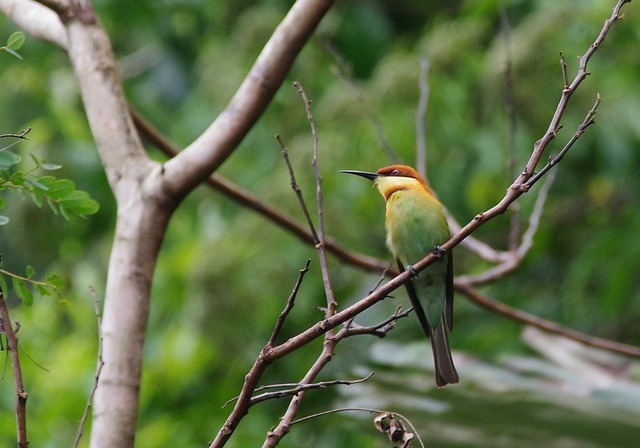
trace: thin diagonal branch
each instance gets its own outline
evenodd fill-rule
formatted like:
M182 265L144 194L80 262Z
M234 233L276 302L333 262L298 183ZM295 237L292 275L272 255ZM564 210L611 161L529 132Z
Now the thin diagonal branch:
M507 317L525 324L533 326L551 333L563 336L590 346L604 349L629 356L640 357L640 347L633 346L628 344L621 343L585 334L520 310L511 307L482 294L469 285L461 283L456 283L455 286L456 291L460 292L472 300L475 304Z
M290 180L290 185L294 192L301 208L310 231L315 245L319 244L320 242L316 229L301 191L296 180L295 174L288 155L288 149L281 139L279 135L275 136L281 148L281 152L289 174Z
M325 292L327 300L327 308L326 312L327 316L334 314L337 306L333 289L331 284L329 270L326 257L325 244L324 245L325 237L323 210L322 176L319 169L318 156L318 137L311 109L311 101L307 96L301 84L297 80L294 85L304 102L306 115L310 128L313 140L312 165L316 181L317 228L318 226L316 249L318 253Z
M392 315L383 321L371 326L364 326L357 324L352 320L346 322L344 327L338 334L339 337L344 338L360 335L372 335L383 339L395 326L395 324L399 319L407 317L413 310L413 306L404 311L403 312L399 306Z
M7 348L10 354L13 374L16 390L16 405L15 409L16 413L17 438L18 448L27 448L29 444L27 436L26 403L28 395L25 389L21 369L18 348L18 340L12 326L9 314L4 297L4 292L0 288L0 325L7 337Z
M238 185L214 172L205 182L208 186L236 202L259 214L268 220L290 232L304 242L308 244L315 244L314 238L308 228L286 213L263 201L253 194L245 190ZM324 244L327 250L345 262L369 271L381 272L388 268L388 264L376 258L367 256L348 249L338 243L329 236L325 236ZM137 128L145 140L171 158L178 154L179 149L171 142L156 128L138 112L130 106L130 112Z
M62 49L67 49L69 44L67 32L60 18L56 12L42 4L29 0L0 0L0 10L19 27L24 31L37 39L53 43Z
M595 116L601 101L600 95L598 94L594 104L587 114L585 118L578 128L576 132L558 154L550 159L548 163L537 173L528 180L521 188L529 189L532 186L554 166L559 163L576 141L578 140L588 127L595 123Z
M178 197L182 197L203 181L222 164L243 139L268 105L288 73L295 59L333 3L333 0L297 0L287 15L276 29L254 64L249 73L227 106L203 134L183 151L164 164L165 170L166 188Z
M276 399L299 394L310 390L321 389L325 389L332 386L339 385L349 385L358 384L366 381L373 376L373 371L365 377L354 380L337 380L323 381L315 383L301 384L296 384L289 388L272 392L267 392L253 397L250 404L253 405L272 399ZM269 387L278 387L278 385L273 385Z
M299 272L299 274L293 289L288 299L285 307L279 316L271 336L267 344L270 346L275 345L277 338L280 333L285 320L293 308L298 292L305 275L309 270L311 261L309 258L303 268Z
M569 100L572 95L588 75L587 67L590 60L598 49L602 44L611 28L617 21L621 19L620 11L624 4L628 3L632 0L619 0L613 9L610 17L605 20L604 24L595 40L589 48L579 59L579 67L575 76L568 86L563 88L561 96L548 128L543 137L536 142L534 146L533 151L526 165L524 170L514 184L513 188L522 188L526 189L526 183L534 174L536 168L544 152L548 145L556 136L557 132L560 127L560 122L565 111Z
M79 424L77 433L74 442L73 447L76 448L79 444L82 437L85 424L92 406L94 396L97 389L101 372L104 365L103 354L102 320L100 306L100 301L94 289L91 287L91 293L93 301L97 324L98 343L97 364L92 387L87 398L87 403Z

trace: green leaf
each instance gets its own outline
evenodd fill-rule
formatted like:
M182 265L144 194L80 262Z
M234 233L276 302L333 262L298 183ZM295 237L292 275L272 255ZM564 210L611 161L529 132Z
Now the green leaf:
M33 267L29 265L27 265L26 268L26 277L30 279L35 275L35 271Z
M51 200L52 199L47 198L47 203L54 214L57 215L59 214L59 209L58 204Z
M76 190L61 200L61 209L65 209L73 212L81 216L95 214L99 209L99 204L94 200L84 191Z
M7 40L6 46L14 50L18 50L24 45L25 41L25 34L19 31L15 31L17 32L12 33Z
M57 275L53 274L46 277L46 282L52 285L54 289L60 290L64 289L65 285L61 278Z
M49 163L45 163L40 166L45 170L50 171L57 170L62 168L62 165L53 164Z
M8 170L13 166L17 164L22 160L20 156L8 151L2 151L0 154L0 170Z
M17 58L21 60L23 60L22 56L12 49L7 47L0 47L3 50Z
M75 185L72 181L65 179L57 179L52 176L44 176L37 179L37 182L45 187L47 192L47 196L55 200L59 200L70 194L71 192L75 191Z
M12 285L17 296L17 297L21 299L25 305L30 306L33 304L33 296L30 290L26 286L23 280L16 277L12 277Z
M30 177L25 177L26 182L42 190L48 191L48 188L39 182L37 180Z
M3 215L0 215L0 225L4 225L8 224L10 220L7 216Z
M70 220L70 216L68 210L61 204L59 204L59 208L60 214L66 221L69 221Z
M31 192L31 197L33 201L37 207L41 208L43 204L43 197L40 195L34 192Z
M35 284L35 287L38 291L41 296L50 296L52 292L51 291L47 286L40 284Z

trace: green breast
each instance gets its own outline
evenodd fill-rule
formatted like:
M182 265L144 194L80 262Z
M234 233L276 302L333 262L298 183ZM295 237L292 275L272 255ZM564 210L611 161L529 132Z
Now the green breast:
M435 199L427 195L419 194L412 190L401 190L394 193L387 201L386 221L387 233L387 242L392 253L405 264L415 263L433 250L435 246L444 243L450 236L446 218L440 205Z

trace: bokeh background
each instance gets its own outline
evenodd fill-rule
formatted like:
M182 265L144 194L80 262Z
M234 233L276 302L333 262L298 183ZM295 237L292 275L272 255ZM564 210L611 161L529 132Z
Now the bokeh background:
M386 260L382 200L368 183L337 174L338 169L374 170L389 163L370 116L375 116L388 142L406 163L414 165L421 59L428 59L430 94L426 119L429 180L442 201L462 224L500 199L511 182L509 117L505 110L505 63L511 61L516 127L515 144L518 170L546 129L563 87L558 52L563 51L572 77L578 58L593 41L615 2L602 0L398 1L351 0L337 3L297 60L287 80L299 80L310 97L319 138L327 233L350 248ZM433 385L429 347L413 319L404 319L386 339L356 338L341 344L321 379L352 379L377 372L367 384L309 393L301 410L302 416L337 407L363 406L400 412L412 421L428 447L635 447L640 426L640 369L637 361L558 340L486 311L458 295L451 341L462 380L460 385L437 391ZM320 319L324 295L315 250L256 214L202 186L185 200L172 219L157 267L145 355L137 447L203 446L213 437L231 409L220 407L237 394L247 371L269 334L307 257L313 262L282 337L292 336ZM30 139L10 149L28 158L29 152L64 167L57 175L71 179L100 203L99 214L67 221L9 192L3 192L10 224L0 227L0 247L4 268L21 273L31 264L41 276L54 272L65 280L67 304L44 296L27 308L10 295L12 318L19 321L31 445L41 447L71 446L93 379L98 338L90 288L103 292L116 210L83 111L73 74L63 51L28 37L20 60L0 53L0 133L17 132L30 125ZM631 2L588 67L591 74L572 99L550 154L560 150L600 94L603 99L596 120L558 167L533 248L518 271L481 289L496 299L586 333L636 345L640 344L640 175L640 58L640 4ZM182 148L195 139L222 110L292 2L284 1L110 1L94 1L99 17L112 39L127 94L132 104ZM270 203L301 219L274 133L285 141L306 199L313 206L312 140L302 101L289 82L284 84L261 120L219 172ZM293 427L282 447L390 446L365 413L351 412L322 417ZM254 408L227 446L258 446L284 410L285 401L271 401ZM340 305L349 305L371 289L379 278L330 258L332 278ZM14 389L7 352L0 352L0 447L15 446ZM271 367L264 381L275 383L297 382L320 350L319 341ZM508 248L509 213L482 227L475 235L498 248ZM490 265L462 247L455 250L456 274L480 273ZM361 324L382 320L398 306L409 306L403 291L363 315ZM363 99L337 74L332 47L350 65ZM536 188L518 202L523 220L527 220L537 193ZM3 40L17 29L2 17L0 35ZM509 19L508 33L501 24L500 8ZM150 147L155 159L164 156Z

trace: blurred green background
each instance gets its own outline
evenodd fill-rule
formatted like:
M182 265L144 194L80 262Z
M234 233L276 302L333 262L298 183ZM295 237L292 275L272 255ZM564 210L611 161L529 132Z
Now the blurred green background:
M509 184L509 122L503 102L505 55L511 54L517 127L517 169L523 167L534 143L545 131L563 88L558 51L564 52L572 77L578 60L596 36L615 2L597 0L393 1L338 1L295 63L287 81L300 80L312 102L320 143L327 233L352 249L390 260L384 244L383 201L368 183L337 174L338 169L374 170L389 163L368 115L375 114L388 140L406 164L414 164L420 59L428 59L430 94L426 122L430 182L453 215L463 224L501 198ZM320 379L357 378L375 370L374 379L363 385L309 393L301 410L302 416L341 406L367 406L400 412L413 422L427 446L464 447L635 447L640 429L640 370L638 362L559 341L478 308L459 295L451 342L462 378L460 386L434 389L429 349L413 319L404 319L383 342L366 337L345 341ZM202 446L212 439L230 410L220 406L239 392L244 376L269 334L307 257L314 261L281 337L292 336L320 319L324 295L315 251L286 232L203 186L185 200L171 221L156 272L145 356L137 447ZM12 220L0 229L0 248L5 269L22 272L28 263L40 274L57 273L67 282L68 307L43 297L27 308L10 295L12 319L19 320L31 446L44 447L71 446L93 380L97 340L90 286L102 296L116 210L83 111L72 71L63 51L28 37L20 60L0 53L0 132L17 132L30 125L30 140L11 148L22 155L32 153L64 167L57 175L69 178L101 203L99 214L68 222L9 193L4 211ZM548 150L557 153L600 94L603 100L595 122L560 165L533 249L517 272L481 290L497 299L583 332L636 345L640 344L640 212L640 82L640 4L633 2L624 8L626 19L616 24L589 66L590 75L572 99L558 137ZM100 19L112 38L127 94L132 104L182 148L199 135L227 103L291 1L94 1ZM302 100L286 82L261 120L219 172L271 203L302 219L274 134L278 133L287 145L308 205L314 204L314 180L310 164L312 142ZM294 427L281 447L390 446L376 431L367 413L350 413L329 415ZM286 407L285 400L268 402L254 408L227 446L258 446ZM348 306L372 288L378 278L329 258L339 304ZM14 388L6 352L0 352L4 375L0 384L0 447L15 446ZM322 347L319 342L270 367L264 383L296 382L304 373ZM509 214L482 227L475 235L501 249L508 248ZM351 65L365 104L335 72L329 41ZM408 300L400 291L358 320L361 324L378 322ZM463 248L456 249L456 274L478 273L491 266ZM537 188L519 202L525 220L535 199ZM508 46L499 19L502 4L510 23ZM17 28L4 18L0 22L2 41Z

